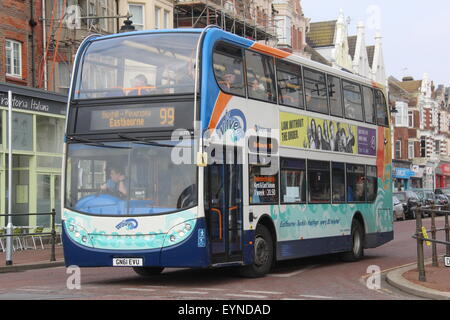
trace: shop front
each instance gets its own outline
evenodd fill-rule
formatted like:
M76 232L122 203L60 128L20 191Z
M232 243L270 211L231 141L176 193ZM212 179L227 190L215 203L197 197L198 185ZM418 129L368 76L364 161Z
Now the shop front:
M409 165L404 163L399 165L402 165L402 167L398 167L399 164L394 162L393 172L392 173L393 179L394 191L404 191L409 190L412 188L411 179L416 174L415 172L411 170Z
M8 182L8 141L7 136L8 114L8 91L11 90L13 94L12 137L12 207L13 213L47 213L56 208L58 224L61 218L61 170L62 164L66 106L66 96L56 94L41 90L7 84L0 83L0 212L5 214L7 210ZM24 216L13 218L13 224L17 226L39 226L50 227L51 216ZM6 220L3 216L0 220L0 226L5 226Z
M436 172L436 180L435 178L436 184L436 189L441 188L449 188L450 186L450 163L441 163L436 169L435 174Z

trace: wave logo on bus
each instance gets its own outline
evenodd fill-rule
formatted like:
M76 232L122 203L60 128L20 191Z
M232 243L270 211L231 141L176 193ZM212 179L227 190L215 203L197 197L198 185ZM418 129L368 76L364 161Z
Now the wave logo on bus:
M137 228L138 227L138 223L137 220L133 219L128 219L124 220L116 225L116 229L120 230L121 229L125 227L126 227L127 230L132 230Z
M230 138L234 142L238 141L245 137L246 128L247 124L246 123L246 119L242 111L237 109L232 109L234 110L227 111L220 121L217 125L216 131L220 139L224 137Z

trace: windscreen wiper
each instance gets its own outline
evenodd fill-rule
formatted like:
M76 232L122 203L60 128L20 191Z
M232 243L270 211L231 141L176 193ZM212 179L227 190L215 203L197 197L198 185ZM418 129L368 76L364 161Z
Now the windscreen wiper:
M117 146L111 145L107 145L103 143L98 141L90 140L90 139L77 136L67 136L67 140L69 141L82 142L87 144L96 146L101 147L108 148L127 149L132 149L129 147Z
M141 138L134 137L124 134L118 134L119 137L125 139L132 141L138 144L142 144L154 146L163 147L167 147L171 148L175 147L175 145L159 143L160 142L151 141Z

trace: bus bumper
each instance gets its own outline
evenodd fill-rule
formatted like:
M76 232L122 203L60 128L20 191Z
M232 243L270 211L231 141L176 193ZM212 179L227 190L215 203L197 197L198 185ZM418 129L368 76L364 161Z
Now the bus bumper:
M143 258L143 265L150 267L179 267L202 268L210 266L210 259L207 245L206 234L206 225L204 219L198 219L193 233L184 241L175 245L149 250L135 250L117 251L91 248L83 246L75 242L68 237L65 226L63 221L62 236L64 251L65 266L94 267L113 267L113 258Z

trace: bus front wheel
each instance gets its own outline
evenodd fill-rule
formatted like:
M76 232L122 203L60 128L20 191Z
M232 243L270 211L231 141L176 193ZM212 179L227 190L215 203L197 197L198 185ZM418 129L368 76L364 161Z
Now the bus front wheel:
M162 267L133 267L133 270L139 275L145 277L149 277L159 275L165 269Z
M255 239L254 246L254 260L252 264L240 268L239 271L240 275L244 277L251 278L263 277L269 272L272 266L274 254L273 240L272 235L268 228L263 225L259 225L256 229Z
M346 262L355 262L360 260L364 255L364 229L362 225L359 221L355 219L352 223L352 231L351 235L352 241L352 247L351 251L342 253L341 255L341 259Z

